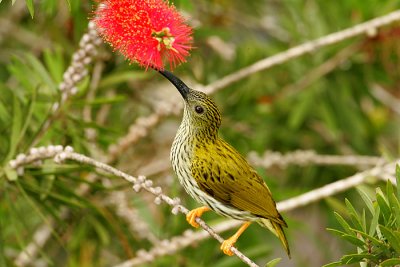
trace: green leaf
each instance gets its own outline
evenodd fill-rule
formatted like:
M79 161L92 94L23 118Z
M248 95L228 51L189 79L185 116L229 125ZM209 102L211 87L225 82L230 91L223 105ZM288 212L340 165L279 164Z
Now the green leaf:
M349 235L345 234L347 235L342 235L342 239L343 237L344 239L358 247L362 247L361 248L365 246L366 245L364 241L352 235Z
M336 199L338 198L332 197L327 197L325 200L328 205L330 206L331 210L333 210L339 213L339 214L343 214L347 213L347 210L345 204L344 205L343 201Z
M54 91L57 87L51 76L42 63L34 55L30 53L26 53L25 56L30 66L34 69L36 74L41 78L41 81L45 83L50 89L54 89Z
M394 215L397 227L398 228L400 229L400 203L398 199L397 199L395 194L393 191L389 194L388 192L388 198L392 213L393 214L394 212Z
M3 169L8 180L10 181L14 181L18 179L18 176L16 171L8 165L6 165Z
M388 259L382 262L381 262L379 266L382 267L390 267L400 265L400 258L390 258L392 259Z
M149 77L149 74L143 71L126 71L122 72L116 72L109 75L101 79L100 83L99 84L99 88L106 88L115 86L124 82L133 81L139 81L145 79Z
M371 199L366 192L365 192L361 189L360 188L356 188L357 192L359 193L367 207L372 215L374 215L374 210L375 212L373 205L373 203Z
M386 187L386 195L389 195L394 193L393 186L391 182L389 181L391 180L387 180Z
M45 49L44 54L43 52L44 60L45 64L48 71L51 75L52 79L58 83L62 81L64 70L64 60L62 52L62 49L57 47L55 50Z
M37 82L32 80L32 75L26 75L32 72L30 71L28 67L26 62L22 61L24 60L19 57L13 55L11 63L6 66L9 71L14 77L25 89L29 90L33 88L37 85ZM12 92L16 93L16 90Z
M268 262L265 266L268 267L273 267L277 265L281 260L281 258L277 258L275 259L274 259Z
M18 143L20 143L23 139L28 128L30 123L31 123L32 118L36 101L37 90L33 90L33 92L30 96L28 107L26 112L27 113L23 114L24 121L23 119L23 124L20 131L18 139Z
M21 130L22 120L22 112L20 104L18 99L14 94L13 101L13 106L12 125L10 135L10 140L9 151L5 161L7 161L12 158L15 154L16 151Z
M385 196L379 187L376 190L377 194L376 195L377 201L384 219L386 224L390 223L389 222L389 220L392 214L389 205Z
M296 129L300 127L310 111L312 106L312 104L315 100L315 98L313 90L307 90L303 95L299 96L299 100L295 103L294 104L288 120L288 126L292 129Z
M397 193L397 199L400 200L400 165L397 164L396 167L396 177Z
M352 234L352 231L349 229L351 228L349 224L344 220L342 216L335 212L334 213L334 214L337 220L341 225L344 230L349 234Z
M100 106L106 104L111 104L120 103L126 100L126 96L120 95L115 95L117 96L109 97L99 97L94 99L90 101L84 100L79 101L79 100L74 101L74 105L86 106L87 105L95 106L98 105Z
M51 191L53 187L53 184L55 180L55 175L45 175L41 182L41 185L40 185L43 191L43 192L40 193L40 198L41 200L45 200L48 196L48 195ZM44 171L47 167L47 166L46 164L44 167Z
M33 0L25 0L26 2L26 4L28 8L30 14L33 20L34 14L34 9Z
M354 254L344 255L341 259L342 263L345 264L350 264L362 262L366 260L367 259L374 259L375 256L371 254L363 253L365 254Z
M331 232L341 237L344 235L349 235L344 232L336 229L328 228L326 230Z
M102 243L102 244L107 245L110 243L110 238L109 233L105 227L97 220L91 217L89 217L89 221L93 227Z
M66 0L68 6L68 10L71 11L71 4L70 0Z
M350 215L350 217L355 229L362 231L363 230L365 231L366 229L364 228L360 219L360 216L354 208L350 201L346 198L345 201L346 206Z
M4 123L9 121L10 120L10 116L9 112L6 107L6 106L0 98L0 121L2 121L3 126L4 124ZM5 90L2 88L0 88L0 91Z
M369 231L369 235L372 236L374 235L378 226L379 219L380 213L380 209L379 205L376 205L374 215L373 213L373 218L372 218Z
M361 235L364 239L364 240L368 240L376 246L379 247L383 247L388 248L388 246L382 241L376 238L371 235L369 235L362 231L360 231L353 229L357 234Z
M396 252L396 253L400 253L400 234L382 225L379 225L379 228L384 236L385 236L390 245Z
M362 226L365 232L367 230L366 221L366 214L365 209L363 209L362 214L361 220Z
M337 262L333 262L322 266L323 267L334 267L343 266L343 263L340 261L335 261Z

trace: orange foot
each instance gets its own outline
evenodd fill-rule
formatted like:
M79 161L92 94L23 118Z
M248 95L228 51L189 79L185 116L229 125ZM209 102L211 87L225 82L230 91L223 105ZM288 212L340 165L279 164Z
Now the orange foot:
M237 239L235 236L233 236L223 242L220 247L220 248L223 252L225 254L229 256L232 256L234 254L231 250L231 249L234 245L236 243Z
M186 216L186 220L187 220L189 224L198 229L199 225L196 221L197 216L198 217L200 218L203 213L210 210L210 208L203 206L204 207L197 208L192 210L188 212Z
M234 254L231 250L232 246L233 247L237 240L240 236L247 228L251 223L252 222L246 222L242 224L242 225L235 234L226 240L221 244L220 248L223 252L225 254L229 256L231 256Z

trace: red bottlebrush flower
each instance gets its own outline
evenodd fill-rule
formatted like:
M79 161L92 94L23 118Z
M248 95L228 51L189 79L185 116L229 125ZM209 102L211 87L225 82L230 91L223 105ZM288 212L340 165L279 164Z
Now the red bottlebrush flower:
M191 48L192 36L192 29L186 24L184 19L177 11L174 6L163 0L106 0L100 4L98 9L95 13L94 21L104 39L123 54L128 60L137 61L141 66L164 70L163 62L168 60L171 70L182 62L185 62Z

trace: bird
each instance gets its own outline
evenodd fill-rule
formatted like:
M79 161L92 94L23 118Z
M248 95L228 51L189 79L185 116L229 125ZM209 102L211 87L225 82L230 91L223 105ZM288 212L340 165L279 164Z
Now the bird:
M195 220L205 212L212 210L220 215L242 221L244 221L236 233L222 243L220 249L228 256L233 256L232 248L240 236L252 222L256 222L269 230L279 238L289 258L290 254L289 245L283 229L287 224L277 209L270 190L265 182L238 151L220 137L218 133L221 123L221 114L215 102L205 93L189 88L183 81L167 70L157 70L176 87L184 101L184 108L182 121L178 129L171 148L170 156L172 167L178 178L180 183L188 194L203 206L192 210L187 213L186 218L189 224L196 228L200 226Z

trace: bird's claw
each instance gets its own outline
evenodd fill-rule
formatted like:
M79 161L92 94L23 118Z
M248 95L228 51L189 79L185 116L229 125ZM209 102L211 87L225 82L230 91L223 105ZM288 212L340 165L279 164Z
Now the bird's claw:
M198 217L200 218L203 213L210 210L210 208L206 206L202 206L204 207L197 208L192 210L188 212L186 216L186 220L187 220L189 224L198 229L199 225L196 221L197 216Z
M186 216L186 219L190 225L196 228L200 227L198 226L200 225L196 222L196 218L201 216L201 212L200 215L197 209L195 209L190 211L189 211Z
M236 239L230 238L226 240L221 244L220 248L223 252L225 254L229 256L235 255L234 254L231 250L231 249L234 245L236 243Z

